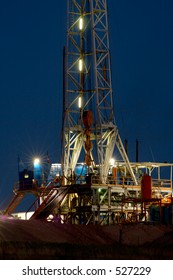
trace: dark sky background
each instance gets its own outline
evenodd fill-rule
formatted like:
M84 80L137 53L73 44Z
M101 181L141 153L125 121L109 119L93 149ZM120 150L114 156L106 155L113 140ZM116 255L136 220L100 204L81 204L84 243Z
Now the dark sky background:
M66 0L8 0L4 1L0 0L0 94L1 98L0 109L0 202L12 193L13 185L18 179L18 172L17 163L19 155L23 162L31 163L34 156L44 156L48 151L51 162L60 162L60 144L62 101L62 53L66 40ZM173 100L173 0L148 0L144 1L134 0L108 0L110 40L114 100L116 120L122 140L127 138L129 143L129 157L131 161L135 161L135 140L139 139L139 161L173 162L173 149L172 145L173 135L173 112L172 108Z

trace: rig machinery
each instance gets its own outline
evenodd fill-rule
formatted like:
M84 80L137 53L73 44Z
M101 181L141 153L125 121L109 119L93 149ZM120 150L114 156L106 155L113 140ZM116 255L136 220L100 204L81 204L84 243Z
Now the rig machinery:
M172 207L172 164L160 163L130 163L116 124L114 115L110 57L109 35L107 5L107 0L67 0L67 40L64 52L63 122L62 129L62 162L58 164L52 164L47 181L43 180L38 186L32 184L28 187L21 187L21 183L15 186L13 199L3 213L10 214L26 193L34 193L36 200L33 205L37 205L31 219L51 219L62 223L93 224L109 224L125 222L134 222L154 220L161 221L164 215L164 207ZM170 179L162 179L161 169L166 167L170 169ZM116 154L116 161L111 160Z

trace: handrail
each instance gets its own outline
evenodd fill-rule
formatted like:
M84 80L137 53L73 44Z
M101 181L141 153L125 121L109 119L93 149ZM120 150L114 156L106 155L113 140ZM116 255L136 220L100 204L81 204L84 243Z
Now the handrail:
M30 210L31 210L34 205L34 203L35 205L39 198L38 196L35 201L34 199L34 201L26 211L25 214L25 220L27 220L27 215Z
M50 191L54 188L52 187L51 189L50 186L53 182L51 181L49 182L48 183L46 187L45 187L39 197L37 197L27 210L25 213L25 219L27 219L27 213L29 212L39 199L40 197L44 197L44 196L47 191L48 188ZM35 210L36 212L36 209Z

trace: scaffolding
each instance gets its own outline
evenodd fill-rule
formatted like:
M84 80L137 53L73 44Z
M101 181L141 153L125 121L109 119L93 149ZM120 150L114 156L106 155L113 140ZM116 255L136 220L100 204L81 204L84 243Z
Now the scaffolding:
M35 199L31 206L26 211L26 218L29 211L33 211L32 219L41 219L55 221L60 223L81 224L87 225L89 224L112 225L118 223L157 222L168 223L172 223L172 168L173 164L163 163L131 163L133 170L140 178L140 184L136 185L126 171L126 164L121 162L116 166L110 166L110 171L106 183L102 182L96 171L90 176L86 173L87 169L83 163L76 169L76 173L70 174L67 178L67 184L64 185L63 175L56 171L60 172L60 164L52 164L49 178L38 186L36 184L23 188L20 181L14 185L14 193L13 198L4 211L4 214L11 215L24 196L30 194L34 195ZM142 179L147 175L151 181L142 187ZM142 190L144 187L144 193Z

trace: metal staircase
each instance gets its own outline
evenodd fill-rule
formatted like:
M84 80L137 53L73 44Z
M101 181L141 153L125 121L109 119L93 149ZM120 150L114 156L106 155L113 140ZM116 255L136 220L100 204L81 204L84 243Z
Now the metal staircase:
M51 213L51 212L58 204L62 202L68 192L69 187L61 187L57 189L54 189L56 188L51 189L47 196L46 197L34 213L31 217L30 219L44 219L48 217Z

